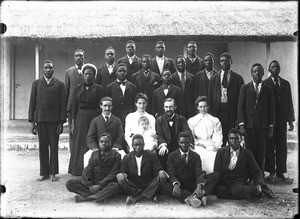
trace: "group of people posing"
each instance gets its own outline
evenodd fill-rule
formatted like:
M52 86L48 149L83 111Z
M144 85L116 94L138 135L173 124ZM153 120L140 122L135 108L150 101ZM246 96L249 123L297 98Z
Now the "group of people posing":
M175 62L165 56L165 43L160 41L155 44L156 57L152 58L147 53L140 58L135 55L136 45L131 40L126 43L127 55L115 62L115 50L109 46L104 53L106 62L99 70L91 63L84 64L85 52L78 48L74 54L75 65L66 71L64 83L53 77L54 63L48 60L44 64L44 77L33 82L29 110L29 120L32 124L32 133L39 135L40 165L40 181L49 179L57 182L58 164L58 139L63 130L63 123L68 119L70 134L69 142L71 155L68 172L75 176L81 176L81 179L72 179L67 182L68 190L77 194L74 200L81 201L94 199L98 202L102 202L123 192L129 195L126 200L127 205L144 198L157 201L157 195L164 194L176 197L179 201L197 207L206 203L207 194L215 194L221 198L248 198L265 194L272 199L274 195L265 182L274 182L276 177L287 183L293 183L287 174L286 164L287 154L287 122L293 131L294 112L289 82L280 77L280 63L274 59L269 66L270 77L263 81L264 69L260 63L254 63L250 70L253 80L245 85L242 76L231 70L232 59L230 54L226 52L220 56L221 71L217 73L214 68L215 56L207 52L202 59L197 55L197 44L191 40L187 47L187 58L181 55L176 57ZM270 172L269 176L264 176L265 171ZM50 145L50 159L48 149Z

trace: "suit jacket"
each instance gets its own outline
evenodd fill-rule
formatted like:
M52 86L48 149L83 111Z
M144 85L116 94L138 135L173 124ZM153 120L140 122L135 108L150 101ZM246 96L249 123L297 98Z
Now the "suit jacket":
M282 121L286 122L295 121L294 109L293 105L292 98L290 83L286 80L280 77L280 97L274 95L276 94L275 89L274 83L271 77L271 76L264 80L265 84L269 86L273 89L273 91L275 102L275 107L276 119L275 124L278 118Z
M75 66L73 66L66 70L65 75L65 84L67 103L67 111L68 111L72 110L72 106L73 100L72 102L74 88L79 84L84 82L84 79L82 75L81 76Z
M101 134L106 133L110 134L112 137L113 144L113 148L123 149L122 148L122 144L124 140L124 132L121 121L117 116L111 115L107 123L101 114L92 120L88 131L86 141L88 149L99 148L99 142Z
M274 98L272 88L267 85L263 82L262 83L260 93L256 102L256 91L255 93L253 82L251 82L241 87L238 104L238 124L244 123L245 128L261 128L268 129L270 125L275 125L275 111Z
M214 168L214 172L219 173L220 177L220 184L226 184L231 183L237 181L246 182L249 178L254 180L257 184L263 184L263 181L260 168L258 166L250 150L247 150L241 147L236 164L236 166L233 170L229 170L228 167L230 163L230 146L228 145L218 149L215 160Z
M169 128L167 116L165 114L161 116L159 116L156 120L155 126L157 137L158 135L158 145L162 144L163 143L167 143L169 150L172 146L173 145L169 145L171 141L171 134ZM173 126L175 126L175 136L178 136L180 132L184 132L182 131L189 132L191 135L191 139L193 139L191 130L190 129L188 125L187 121L184 116L178 115L180 114L175 113L174 118L175 116Z
M134 56L132 64L129 63L129 60L127 55L123 57L117 61L117 64L122 63L124 63L126 65L127 69L127 75L126 77L130 82L131 78L132 74L133 74L138 71L142 68L141 59L142 58L140 58L135 55Z
M231 72L231 73L227 90L228 103L229 109L230 114L234 115L235 118L237 118L237 108L240 89L241 87L244 83L242 76L232 71ZM210 107L209 109L209 113L214 116L218 118L218 113L220 109L221 89L221 84L220 79L221 71L217 73L210 79L210 81L208 91L208 99Z
M157 156L148 150L144 150L141 165L141 176L138 175L138 171L137 166L135 155L133 151L125 155L122 161L121 170L120 172L123 173L127 174L127 179L137 183L138 184L140 183L138 182L146 183L151 181L156 177L158 176L159 172L159 171L163 170L159 160L158 160Z
M125 86L126 86L124 96L123 95L122 91L119 84L118 83L116 79L115 81L109 84L106 88L106 95L112 98L113 100L113 105L112 114L116 115L123 114L127 114L134 111L135 103L136 89L135 85L130 82L127 79Z
M32 83L28 115L29 122L66 122L66 95L64 83L53 77L48 85L44 77L36 80Z
M200 96L208 96L208 89L210 80L208 78L205 70L199 71L201 72L196 73L195 78L195 99ZM212 75L211 77L216 74L216 70L214 70Z
M109 84L115 80L117 79L116 73L117 69L117 65L115 63L112 74L109 74L109 72L106 63L98 69L97 74L95 78L95 82L102 85L104 89L106 88L108 84Z
M142 84L142 79L141 74L145 74L143 73L143 69L142 69L137 72L133 74L131 78L131 82L136 86L136 93L144 93L148 96L148 100L147 111L149 112L151 111L152 97L154 90L155 90L159 87L161 83L160 80L160 76L154 72L150 70L149 72L150 76L150 84L149 91L147 94L144 90Z
M198 56L196 56L196 58L194 62L192 63L190 59L187 57L185 58L186 62L186 70L194 75L198 72L204 69L204 63L203 59L202 59Z
M115 182L116 180L116 175L119 173L121 164L121 155L117 152L115 150L111 150L107 153L105 157L103 159L103 155L101 155L101 150L93 152L89 160L88 166L83 170L82 177L82 183L87 186L96 185L98 184L102 186L102 187L106 187L110 182Z
M164 112L164 100L167 98L172 98L175 100L177 107L176 112L178 112L181 114L185 113L184 112L184 107L183 94L182 89L177 86L170 84L170 88L166 96L161 86L154 91L153 94L152 101L152 105L151 114L156 117L162 115Z
M169 175L169 179L172 184L177 181L186 183L187 182L196 181L198 185L200 183L206 182L205 175L206 177L206 172L202 170L201 158L200 157L197 153L191 150L189 150L188 158L188 162L186 164L181 158L181 153L179 149L177 149L168 155L167 166L167 171Z
M169 58L164 56L164 62L163 69L169 69L171 72L172 75L176 70L175 63L173 59ZM156 59L156 55L151 61L150 68L152 71L160 75L161 75L161 73L158 66Z
M194 92L194 84L195 80L194 79L194 75L188 72L186 74L185 90L183 92L184 99L183 110L182 116L183 114L187 119L195 115L196 111L195 108L194 99L195 101ZM176 70L176 72L172 74L172 84L173 84L181 88L182 90L182 86L180 78L178 73Z

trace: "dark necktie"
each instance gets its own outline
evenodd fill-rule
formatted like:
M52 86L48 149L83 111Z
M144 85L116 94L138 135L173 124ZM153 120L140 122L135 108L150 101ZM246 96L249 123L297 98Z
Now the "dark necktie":
M121 84L124 85L127 83L124 81L118 81L118 84L121 85Z
M182 89L184 92L185 88L185 77L183 72L181 75L181 81Z
M274 80L275 94L275 100L279 100L280 98L280 87L278 81L278 77L275 78L274 76Z
M228 78L227 80L228 71L225 71L224 69L224 73L222 81L222 86L225 88L229 87L228 86Z
M255 90L257 98L259 94L259 86L258 88L259 84L255 83Z
M106 123L107 125L109 117L107 116L105 116Z
M181 158L184 163L186 164L187 162L186 163L187 154L185 153L183 154L182 154Z

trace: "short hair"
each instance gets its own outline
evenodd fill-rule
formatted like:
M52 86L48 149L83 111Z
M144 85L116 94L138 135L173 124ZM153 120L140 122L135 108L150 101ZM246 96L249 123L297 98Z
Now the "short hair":
M110 134L106 133L102 133L99 138L99 143L100 141L100 139L105 136L112 142L113 140L112 141L112 136Z
M231 60L232 60L231 55L227 52L225 52L221 54L220 57L221 58L222 57L226 57Z
M102 98L101 97L100 104L101 105L102 105L104 101L108 101L113 102L112 98L107 96L106 96Z
M171 98L167 98L164 100L164 104L166 102L173 102L175 107L176 103L175 99Z
M132 40L128 40L126 43L126 47L127 45L128 44L130 43L135 45L133 46L136 46L136 43Z
M134 140L138 139L142 139L142 140L144 144L144 139L142 135L140 134L135 134L132 138L132 145L134 141Z
M110 47L106 48L105 53L106 55L107 50L113 50L115 54L115 50L112 46L108 46Z
M148 54L144 54L142 57L142 59L145 58L149 58L151 60L152 57Z
M241 138L241 132L236 128L231 128L228 133L228 139L230 135L231 134L238 134Z
M195 41L189 41L187 45L192 44L196 45L197 48L197 45Z
M277 63L279 67L279 70L281 68L280 63L276 60L272 60L269 65L269 69L272 63Z
M118 64L117 65L117 69L120 67L125 67L127 71L127 67L124 63L120 63Z
M82 52L85 57L85 51L82 49L77 49L74 51L74 55L78 52Z
M86 63L88 64L84 64L82 68L82 72L84 75L85 70L88 69L92 70L93 73L95 77L97 70L96 66L90 63Z
M141 116L138 120L138 124L142 123L140 122L144 122L148 124L149 124L149 120L148 117L144 116Z
M215 58L213 54L209 52L208 52L204 54L203 58L205 58L207 56L211 56L212 59L215 60Z
M44 66L46 63L49 63L53 65L54 65L53 61L49 60L45 60L44 62Z
M183 137L184 138L188 138L190 142L191 140L191 136L189 132L188 132L182 131L184 132L180 132L178 136L178 142L180 138Z
M165 47L165 43L162 41L158 41L157 43L156 41L155 47L159 44L163 44Z
M148 104L148 96L146 94L142 93L138 93L135 98L135 103L137 103L139 99L144 99Z
M195 103L196 109L197 107L200 101L201 102L206 102L208 106L209 104L207 96L201 96L197 97L197 99L195 101Z
M251 68L251 73L254 67L260 67L261 68L263 73L264 73L264 69L262 65L260 63L257 63L253 64Z
M175 64L177 64L177 60L180 58L182 58L186 63L185 57L182 55L178 55L175 60Z

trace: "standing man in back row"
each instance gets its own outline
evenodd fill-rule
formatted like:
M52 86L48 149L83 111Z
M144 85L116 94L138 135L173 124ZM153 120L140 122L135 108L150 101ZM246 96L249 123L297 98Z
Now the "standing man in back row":
M130 81L131 80L131 76L142 68L141 59L135 54L136 50L136 45L134 41L130 40L126 42L126 51L127 55L126 55L117 61L117 64L123 63L126 65L127 73L126 79Z
M245 83L241 75L231 70L232 61L230 53L224 52L226 53L221 54L220 59L221 71L214 75L210 80L208 91L208 99L210 107L210 114L216 117L220 120L222 127L223 138L223 142L222 147L225 146L228 139L228 133L231 128L235 127L237 118L237 112L238 100L241 86Z
M71 131L72 115L72 102L74 88L79 84L83 83L84 81L83 75L82 72L82 67L84 63L85 57L85 52L81 49L76 49L74 53L74 57L75 65L67 69L65 73L65 84L67 103L67 113L69 129L69 146L70 152L72 155L74 151L72 147L72 135ZM70 172L70 171L71 170L67 171Z
M186 62L186 70L194 75L198 72L204 69L204 64L203 59L200 58L197 54L197 46L196 42L192 41L190 41L187 46L187 57L185 58Z

